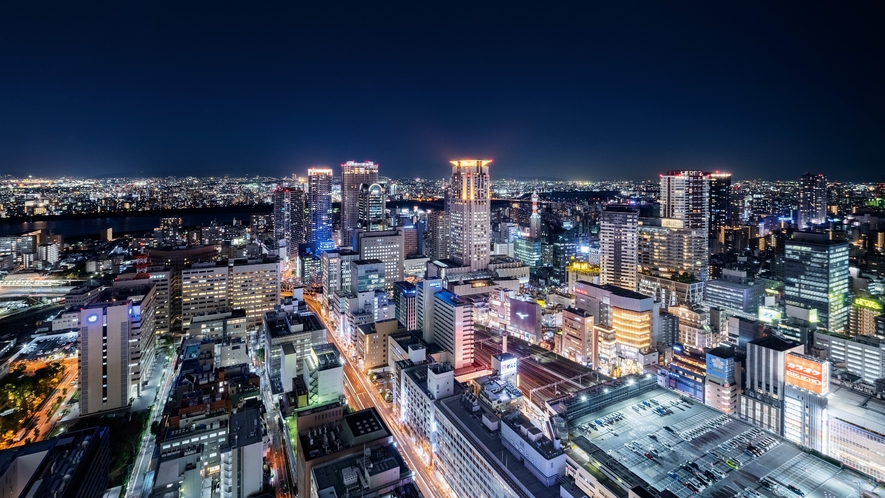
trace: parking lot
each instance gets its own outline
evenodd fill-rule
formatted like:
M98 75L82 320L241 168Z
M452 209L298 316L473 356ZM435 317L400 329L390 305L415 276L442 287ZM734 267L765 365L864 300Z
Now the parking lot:
M692 400L685 399L670 391L658 389L614 405L576 420L570 428L572 438L583 437L617 461L639 478L659 490L667 489L681 498L700 495L721 498L745 497L749 498L783 496L798 498L800 493L787 488L793 486L804 495L825 498L856 496L874 487L864 478L848 470L843 470L807 453L778 437Z

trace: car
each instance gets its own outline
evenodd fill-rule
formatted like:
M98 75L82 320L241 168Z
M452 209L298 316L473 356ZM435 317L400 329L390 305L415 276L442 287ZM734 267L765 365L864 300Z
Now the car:
M726 459L725 462L728 466L735 470L739 470L741 465L737 462L731 459Z
M700 470L700 469L696 462L692 461L690 461L686 463L688 465L694 469L696 470Z
M800 496L805 496L805 493L800 489L792 484L788 484L790 485L787 485L787 489Z
M683 484L694 493L699 493L699 490L694 486L690 483L687 482Z
M647 452L645 452L644 455L647 458L651 460L654 460L654 456Z
M718 478L714 473L709 470L704 470L703 472L706 477L712 482L715 482Z
M745 495L746 495L751 498L761 498L761 495L750 488L746 487L744 490Z
M675 432L672 428L668 426L664 426L663 428L669 432L671 432L671 433Z
M673 479L677 481L679 481L680 480L679 475L672 471L669 471L667 475Z

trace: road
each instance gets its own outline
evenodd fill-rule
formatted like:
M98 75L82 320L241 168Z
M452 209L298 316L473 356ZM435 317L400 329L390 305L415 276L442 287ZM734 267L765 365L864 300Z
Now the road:
M267 462L273 470L274 479L273 484L276 498L294 498L295 485L291 480L292 473L289 471L293 468L289 463L289 457L285 440L285 432L280 430L277 420L278 410L274 408L274 404L269 390L266 386L262 391L262 398L266 408L265 423L270 443L267 454Z
M144 478L148 472L155 444L155 435L151 433L150 428L153 422L160 422L173 380L178 374L178 367L174 373L168 369L162 369L162 376L159 382L161 387L156 395L148 425L148 430L145 431L140 449L135 461L126 494L126 498L142 498L144 484ZM160 362L164 361L164 356L158 356L155 361ZM157 364L154 368L161 368Z
M414 450L417 445L411 444L411 438L403 430L403 426L396 418L391 406L382 399L377 389L373 388L366 375L354 368L353 362L345 360L344 370L345 378L345 395L350 405L356 409L363 409L374 406L392 432L399 451L415 474L415 481L424 496L430 498L454 498L454 496L434 475L432 463L426 461ZM328 336L340 351L349 351L344 345L340 344L339 339L327 319L321 312L321 304L306 293L304 298L310 308L324 323L329 332Z

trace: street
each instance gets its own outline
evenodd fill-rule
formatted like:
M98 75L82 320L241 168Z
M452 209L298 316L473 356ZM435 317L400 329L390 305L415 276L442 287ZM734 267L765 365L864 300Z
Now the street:
M415 481L424 496L435 498L448 498L454 496L440 485L440 481L434 477L432 465L428 465L416 452L409 436L405 434L402 424L397 420L391 406L381 399L380 393L372 387L366 375L354 368L352 362L345 359L344 371L345 377L345 396L356 411L372 406L376 408L384 421L392 432L399 451L415 474ZM310 308L323 322L329 332L328 337L342 353L349 350L338 342L338 338L327 319L321 313L319 303L309 295L305 294L304 298ZM342 359L347 355L342 354Z

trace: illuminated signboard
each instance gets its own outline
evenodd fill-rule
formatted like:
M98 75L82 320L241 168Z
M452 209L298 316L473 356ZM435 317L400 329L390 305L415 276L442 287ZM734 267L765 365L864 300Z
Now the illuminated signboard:
M782 317L782 313L778 310L762 306L758 306L758 316L759 320L767 323L771 323L775 321L779 321Z
M526 333L536 334L540 332L541 328L540 317L540 308L537 303L523 301L516 299L510 299L510 325L516 329Z
M706 356L706 372L707 374L723 380L727 380L733 376L734 367L733 366L733 358L721 358L708 353Z
M829 373L829 362L820 362L797 355L793 353L788 353L785 359L785 382L795 387L802 389L821 395L828 393Z
M87 317L87 322L92 323L94 323L98 321L98 315L96 314L92 314Z
M865 298L861 297L856 297L853 304L856 307L868 309L874 311L883 311L883 307L882 303L874 299Z
M818 310L813 308L809 310L808 317L808 321L811 323L819 323Z

